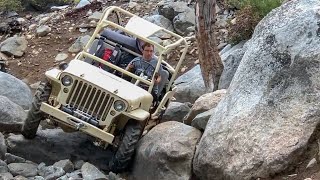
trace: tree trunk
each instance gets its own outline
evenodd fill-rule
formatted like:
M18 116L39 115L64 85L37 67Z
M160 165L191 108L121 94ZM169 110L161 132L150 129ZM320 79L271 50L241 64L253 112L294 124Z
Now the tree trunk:
M207 92L211 92L217 89L220 77L223 69L223 65L220 57L218 51L214 29L216 18L216 14L215 10L216 0L197 0L196 7L196 37L198 46L199 60L200 65L202 74Z

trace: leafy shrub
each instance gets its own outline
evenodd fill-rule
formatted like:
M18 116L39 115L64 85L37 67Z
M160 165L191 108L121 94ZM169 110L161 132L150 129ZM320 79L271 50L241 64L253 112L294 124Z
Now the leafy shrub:
M228 30L229 28L229 41L234 44L240 42L241 40L250 39L255 27L261 19L265 16L273 9L281 5L281 4L283 0L228 0L228 5L236 8L241 10L237 12L236 17L236 24L230 24Z
M0 0L0 11L17 11L22 9L21 1L19 0Z

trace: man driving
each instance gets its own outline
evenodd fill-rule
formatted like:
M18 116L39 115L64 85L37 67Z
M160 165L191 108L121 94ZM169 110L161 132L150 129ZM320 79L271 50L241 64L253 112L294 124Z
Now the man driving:
M137 57L132 60L128 65L126 69L127 70L134 73L139 76L143 71L143 73L144 75L151 79L158 61L157 62L157 58L154 55L154 45L153 45L149 43L144 43L142 46L142 57ZM155 78L155 84L159 84L161 80L161 75L160 77L159 73L156 73ZM160 65L160 70L158 71L162 71L162 67Z

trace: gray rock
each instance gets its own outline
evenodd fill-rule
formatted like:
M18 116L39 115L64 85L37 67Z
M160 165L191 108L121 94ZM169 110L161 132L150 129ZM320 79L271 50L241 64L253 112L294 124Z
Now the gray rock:
M306 169L314 167L317 163L317 162L316 158L313 158L313 160L312 158L306 167Z
M82 160L78 160L74 162L74 167L76 170L81 169L82 166L85 162Z
M0 160L0 174L5 173L7 173L9 170L7 165L4 161Z
M107 175L108 180L126 180L120 177L116 174L112 172L109 172L108 177Z
M250 41L245 44L247 49L228 89L228 93L223 100L219 103L209 121L197 148L193 163L194 173L200 179L254 179L261 178L268 179L272 176L287 169L291 165L297 165L304 156L312 138L317 131L320 123L319 118L319 103L320 95L318 89L320 85L320 73L319 69L320 59L319 26L320 17L318 13L320 5L320 0L300 0L298 1L290 1L273 10L258 24Z
M191 109L188 113L183 119L183 122L190 125L192 120L199 114L206 111L216 107L217 105L220 101L225 95L226 94L226 90L224 88L223 90L219 90L209 93L203 95L198 98L193 105Z
M51 32L51 28L50 27L46 25L41 25L43 26L38 27L36 31L37 36L38 36L42 37L47 35L47 34Z
M82 179L82 175L81 170L76 170L76 171L69 173L68 173L63 176L62 176L56 180L73 180Z
M179 122L172 121L163 123L156 126L139 141L133 168L132 172L134 179L144 180L147 179L171 179L190 180L192 173L192 161L196 146L197 143L201 136L201 132L193 127L181 123Z
M29 180L29 179L23 176L19 175L17 176L16 177L15 175L14 180Z
M87 162L81 167L81 169L82 175L84 179L96 180L100 179L98 180L107 180L106 174L105 176L98 168L91 164Z
M44 164L40 164L38 167L38 174L43 177L47 180L55 180L60 177L64 175L65 175L65 171L60 167L54 166L45 166Z
M29 109L30 106L32 102L32 97L33 97L30 89L27 85L20 80L9 74L0 72L0 96L4 96L8 98L11 101L19 105L24 109ZM10 90L10 91L7 90L11 89Z
M55 57L55 61L59 61L58 62L66 60L68 58L68 54L64 53L60 53L56 55L58 56Z
M13 179L13 175L11 173L7 172L5 173L0 173L0 179L3 180L12 180Z
M87 0L80 0L80 1L75 8L75 9L79 9L87 5L91 4L91 2Z
M46 179L41 176L36 176L34 177L28 178L28 180L44 180Z
M24 37L18 37L14 36L16 37L11 37L7 39L0 44L0 51L5 54L9 56L14 56L19 57L23 56L23 55L27 48L28 42Z
M23 158L9 153L6 153L5 156L5 161L7 164L16 163L23 163L27 161Z
M0 97L0 131L5 132L20 132L24 119L25 121L26 116L26 112L18 105L9 100L7 97L1 96Z
M145 17L146 20L155 24L168 30L173 31L173 27L172 22L168 19L161 15L151 15L153 16L149 16Z
M168 19L172 21L174 18L176 16L180 13L184 12L189 9L186 2L179 1L175 2L168 0L164 0L158 4L158 9L159 15L161 15Z
M90 162L98 167L103 170L108 170L107 163L110 159L112 155L112 152L104 150L104 149L96 146L91 142L95 139L83 133L78 132L70 133L66 133L59 129L47 129L43 130L39 129L35 138L31 140L26 139L21 135L9 134L7 139L7 143L8 151L11 153L24 158L32 160L34 162L39 163L43 162L47 164L53 164L58 161L64 159L83 160Z
M174 17L173 21L173 25L176 32L181 35L187 35L189 32L188 28L191 27L195 26L195 14L194 10L190 8L191 9L184 11L186 12L179 13L178 15Z
M90 16L87 18L90 20L100 20L102 16L102 13L100 12L95 12Z
M67 173L74 171L74 166L72 162L68 159L66 160L61 160L53 164L53 166L60 167Z
M243 49L244 42L242 42L237 45L233 47L228 51L222 54L221 57L224 67L222 74L220 78L218 89L227 89L229 86L240 63L244 54L246 49L244 47Z
M202 95L206 93L203 79L201 73L200 65L198 65L193 68L182 75L175 80L174 84L176 85L177 89L176 93L175 94L176 101L181 102L187 102L194 103L196 99L197 99Z
M214 112L215 108L209 110L204 112L197 115L196 116L192 121L191 124L191 126L196 128L202 131L204 131L206 127L207 123L209 119L212 115Z
M190 107L189 107L188 103L172 102L171 101L163 116L161 121L163 122L168 121L174 121L183 122L183 117L190 111Z
M37 166L35 164L27 163L12 163L8 165L8 166L10 173L14 176L20 175L26 177L32 177L37 175Z
M7 153L7 147L5 141L4 135L0 132L0 159L4 160L3 159L5 158L5 154Z
M80 52L87 43L89 41L90 37L89 35L84 35L86 36L82 36L78 38L75 42L68 50L68 51L72 53L76 53Z

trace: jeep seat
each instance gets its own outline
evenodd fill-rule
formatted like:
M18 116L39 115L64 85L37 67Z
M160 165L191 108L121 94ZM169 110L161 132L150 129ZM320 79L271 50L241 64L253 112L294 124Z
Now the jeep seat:
M110 30L111 29L104 29L100 36L102 36L116 43L116 44L120 44L122 46L139 54L143 54L141 52L141 48L139 45L139 40L136 39L122 34L118 32Z

